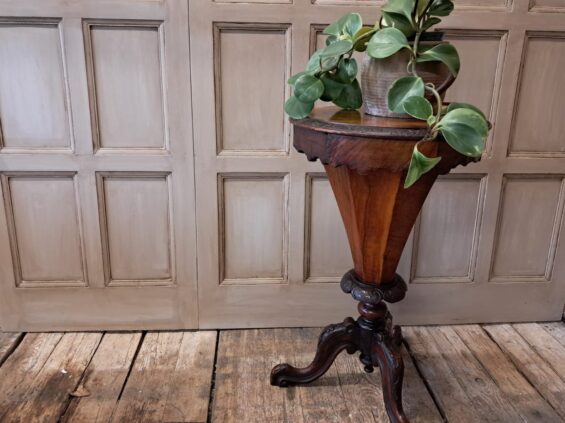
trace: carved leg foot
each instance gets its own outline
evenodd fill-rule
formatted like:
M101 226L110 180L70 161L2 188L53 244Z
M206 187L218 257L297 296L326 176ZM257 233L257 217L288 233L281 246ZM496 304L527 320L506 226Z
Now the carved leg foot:
M353 354L357 349L356 343L357 333L357 327L355 321L351 318L346 318L343 323L327 326L323 331L320 336L315 357L311 364L304 368L297 368L287 364L280 364L274 367L271 372L270 381L271 385L282 387L297 384L303 384L311 382L322 376L329 368L337 356L342 350L347 349L348 353Z
M402 384L404 372L404 365L401 353L401 334L400 327L396 326L391 331L387 331L377 334L374 339L372 349L372 356L373 360L380 368L384 400L387 412L391 423L409 423L409 421L404 413L402 403Z

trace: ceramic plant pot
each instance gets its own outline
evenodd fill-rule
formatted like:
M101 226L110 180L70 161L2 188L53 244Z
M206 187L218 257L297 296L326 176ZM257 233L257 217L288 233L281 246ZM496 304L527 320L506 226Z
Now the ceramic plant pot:
M385 117L410 118L407 114L391 112L388 107L387 100L388 91L394 82L399 78L410 75L407 70L407 65L411 54L406 48L389 57L384 59L374 59L367 55L362 64L360 71L364 110L369 115ZM433 83L443 99L447 89L451 86L455 79L446 65L440 62L425 62L416 64L418 73L423 79L425 83ZM433 40L433 42L421 42L425 46L432 46L441 43ZM433 97L430 93L426 98L433 102Z

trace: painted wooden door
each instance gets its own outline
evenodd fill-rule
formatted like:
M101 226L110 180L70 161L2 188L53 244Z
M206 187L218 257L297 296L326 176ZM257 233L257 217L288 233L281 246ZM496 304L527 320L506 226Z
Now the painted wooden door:
M0 206L0 330L36 330L128 328L195 328L197 324L194 188L187 5L186 1L114 1L12 0L0 2L0 109L1 131L0 168L3 199Z
M311 52L323 42L322 28L348 10L360 12L367 23L377 20L380 3L367 0L190 0L189 5L193 87L198 247L200 327L216 327L321 325L353 312L353 300L339 291L338 280L351 266L351 259L338 211L322 167L293 150L291 130L282 110L289 90L285 82L289 75L303 69ZM399 271L410 284L406 301L393 306L398 321L413 324L560 319L565 301L565 247L562 236L565 189L565 119L565 80L561 71L565 61L565 2L558 0L458 0L455 13L440 25L461 53L463 71L447 98L475 103L486 111L494 126L483 160L440 179L428 199L405 251Z

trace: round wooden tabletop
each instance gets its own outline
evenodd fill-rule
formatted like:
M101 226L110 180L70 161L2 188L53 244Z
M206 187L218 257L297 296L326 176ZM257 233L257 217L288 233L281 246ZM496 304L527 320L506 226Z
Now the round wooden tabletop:
M344 110L334 106L327 106L323 107L316 107L306 119L291 119L292 123L296 126L321 132L355 136L394 139L405 139L409 140L420 139L424 137L427 131L427 126L426 122L414 119L392 118L378 117L365 114L362 110Z
M346 111L333 106L317 108L306 119L292 120L294 131L293 143L296 151L305 154L309 161L320 160L324 165L343 166L364 173L379 169L387 169L393 171L402 171L408 168L415 144L424 138L428 130L426 122L413 119L385 118L366 115L361 111ZM418 149L428 157L443 157L434 170L438 173L446 173L455 166L477 160L460 154L438 138L421 144Z

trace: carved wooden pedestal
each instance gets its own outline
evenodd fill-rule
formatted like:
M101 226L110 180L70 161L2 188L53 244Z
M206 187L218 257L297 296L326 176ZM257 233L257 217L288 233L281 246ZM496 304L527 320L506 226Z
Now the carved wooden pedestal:
M338 354L345 348L350 355L360 350L360 358L366 372L372 372L375 366L380 368L385 402L387 412L392 422L408 422L402 409L401 391L404 366L400 353L401 339L401 331L399 326L392 326L392 317L383 300L390 302L400 301L405 295L406 285L400 276L396 276L395 281L382 288L364 283L357 278L354 271L350 270L342 278L341 287L344 292L349 293L359 302L358 309L360 316L356 321L348 316L342 323L328 325L321 333L315 358L307 368L299 369L287 364L279 364L271 371L271 384L283 387L295 384L311 382L323 375L331 365Z
M473 160L457 153L444 142L434 141L424 143L418 148L429 157L441 155L442 161L409 189L402 188L414 146L426 133L426 125L419 120L380 118L353 111L340 111L334 106L315 110L308 119L294 121L294 147L311 161L320 160L324 165L345 226L355 267L346 273L341 282L341 288L359 302L358 309L360 316L356 321L349 317L341 323L327 326L320 336L314 361L307 367L300 369L287 364L279 364L271 371L271 384L283 387L288 385L312 382L326 372L338 354L345 349L350 354L358 351L366 372L372 372L375 366L380 368L385 404L391 422L408 422L402 408L401 390L404 367L400 353L401 333L399 326L392 326L392 319L385 302L393 303L404 299L407 284L395 272L404 246L425 199L438 175L449 172L453 167Z

